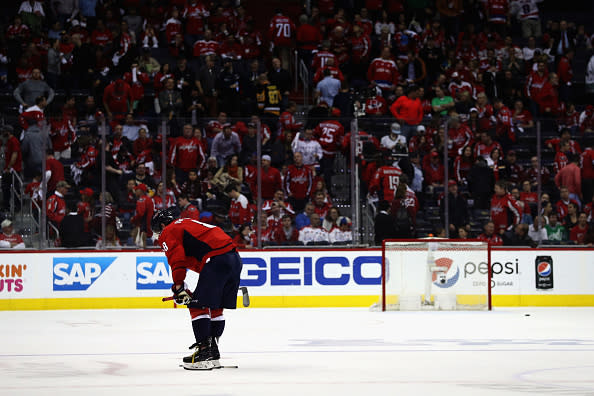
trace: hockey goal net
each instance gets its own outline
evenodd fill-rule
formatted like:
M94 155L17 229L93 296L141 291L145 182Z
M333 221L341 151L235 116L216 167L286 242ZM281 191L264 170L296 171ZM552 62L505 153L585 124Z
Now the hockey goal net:
M381 299L374 308L384 310L491 310L491 293L490 248L487 242L475 240L451 240L419 239L417 240L384 240L382 251L382 288Z

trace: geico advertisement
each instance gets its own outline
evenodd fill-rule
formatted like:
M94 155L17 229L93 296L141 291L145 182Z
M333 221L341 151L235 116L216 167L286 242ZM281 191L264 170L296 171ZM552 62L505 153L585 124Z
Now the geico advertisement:
M170 268L164 255L158 252L99 252L95 253L4 253L0 255L0 299L15 298L83 297L158 296L168 295L172 282ZM378 295L381 287L381 251L376 249L364 250L331 250L241 251L243 265L241 284L248 287L252 295ZM491 259L493 294L594 294L594 264L591 259L593 250L533 250L519 251L493 249ZM435 265L447 267L442 282L434 278L433 283L441 287L455 288L469 281L482 283L486 280L489 265L483 260L455 255L448 256L446 264L441 254L434 257ZM404 253L406 265L417 267L411 274L427 267L427 255ZM198 275L189 270L186 281L191 289L195 286Z

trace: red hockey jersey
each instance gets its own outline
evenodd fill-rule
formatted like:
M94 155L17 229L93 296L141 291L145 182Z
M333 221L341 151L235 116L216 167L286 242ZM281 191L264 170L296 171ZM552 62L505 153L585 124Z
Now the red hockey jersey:
M510 230L512 226L520 223L521 217L521 211L516 201L512 198L510 194L506 194L500 197L496 195L492 196L490 214L491 212L491 220L494 222L496 231L502 228ZM509 216L511 214L512 218L511 225L509 222Z
M180 218L188 218L190 219L199 220L200 216L200 213L196 206L189 204L189 205L182 209L180 214Z
M284 180L285 190L288 196L292 196L296 199L300 200L305 199L310 195L313 183L313 175L311 168L304 166L298 167L292 164L293 165L289 165Z
M235 245L230 237L221 228L192 219L179 219L164 228L163 232L159 235L158 243L164 251L172 271L172 276L174 284L178 285L183 284L186 274L186 270L191 270L199 273L209 258L229 252L235 248Z
M269 37L271 42L276 46L281 46L286 47L291 46L293 42L293 38L295 34L295 25L288 17L280 15L275 15L271 20L269 27Z
M329 120L322 122L314 129L314 133L322 148L323 154L326 156L330 156L335 155L339 148L344 134L344 128L338 121L332 120Z
M383 199L389 202L393 200L397 188L399 183L400 176L402 175L402 171L400 168L392 166L381 166L376 172L369 187L369 192L372 194L381 190L383 191Z

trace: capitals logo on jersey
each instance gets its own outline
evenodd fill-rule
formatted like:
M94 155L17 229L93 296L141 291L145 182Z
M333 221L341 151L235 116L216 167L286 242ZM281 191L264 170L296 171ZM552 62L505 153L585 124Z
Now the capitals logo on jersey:
M453 259L443 257L435 260L435 266L441 267L445 267L448 269L445 271L446 275L445 283L441 283L437 278L438 276L438 272L433 272L432 277L433 284L438 287L443 288L449 288L453 286L458 282L460 274L459 266L455 266L455 272L452 276L453 269L452 267L453 263Z

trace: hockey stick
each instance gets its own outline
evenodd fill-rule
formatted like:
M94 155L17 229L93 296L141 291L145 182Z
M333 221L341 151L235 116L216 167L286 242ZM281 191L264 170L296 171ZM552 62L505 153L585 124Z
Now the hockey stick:
M249 307L250 303L250 298L249 296L247 287L244 286L239 288L241 290L243 298L243 306L245 307Z
M194 371L208 371L212 370L228 368L232 368L236 369L240 367L237 365L223 365L209 369L202 369L202 370L190 368L181 364L178 366L181 367L187 370Z
M162 298L162 302L170 301L175 299L175 296L167 296L169 297L164 297ZM191 297L192 295L192 294L190 290L188 289L186 289L186 291Z
M243 306L245 307L249 307L250 303L250 298L249 296L247 287L240 287L239 289L241 290L243 299ZM174 300L175 296L170 296L168 297L164 297L162 298L162 302L164 302Z

